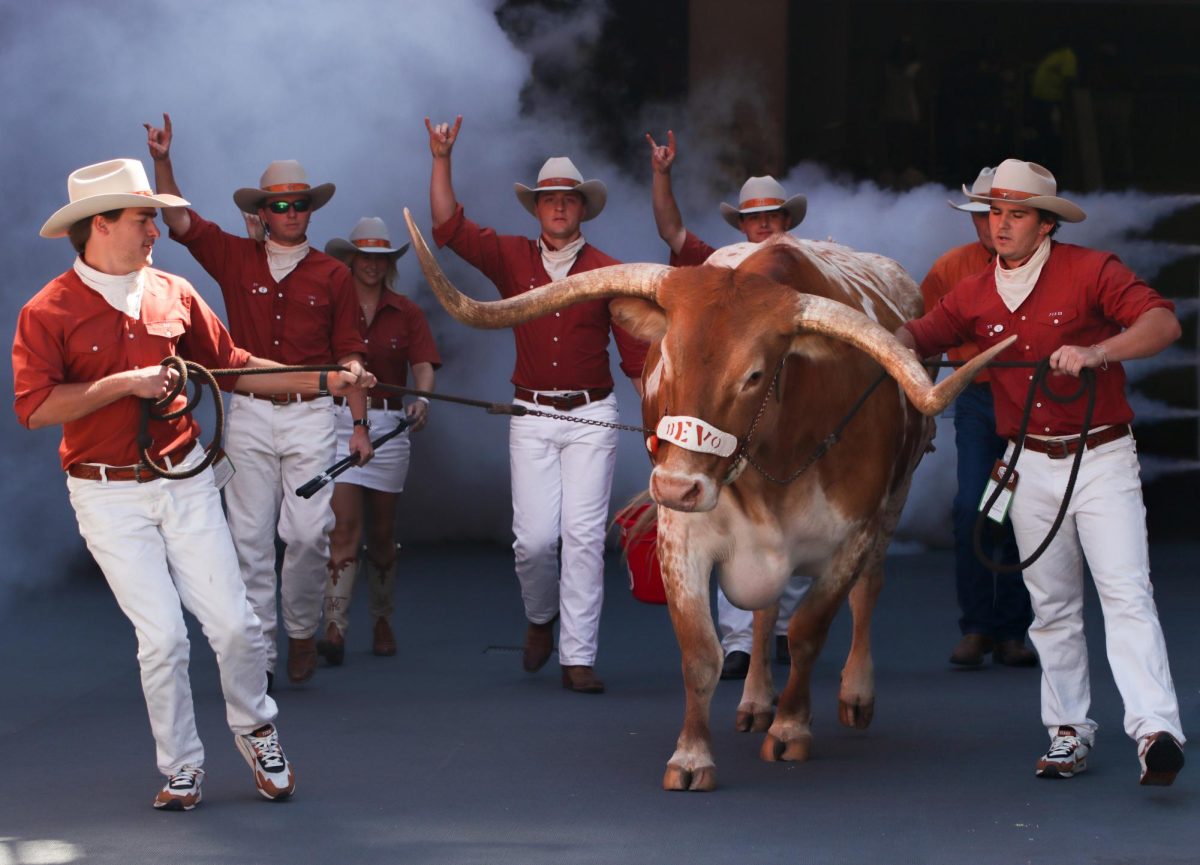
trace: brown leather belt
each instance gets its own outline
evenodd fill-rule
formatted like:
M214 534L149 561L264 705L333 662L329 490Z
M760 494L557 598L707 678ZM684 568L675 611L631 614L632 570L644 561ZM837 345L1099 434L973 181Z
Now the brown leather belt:
M315 394L282 393L276 394L248 393L241 394L257 400L267 401L277 405L293 403L294 402L308 402L319 397Z
M404 407L400 399L393 399L390 401L384 398L376 397L371 397L369 401L369 407L373 409L386 410L402 410ZM346 405L347 401L345 397L333 397L335 404L342 406Z
M133 481L139 483L146 483L160 478L145 465L140 463L132 466L111 467L96 464L76 463L67 468L67 472L69 476L86 480L97 481L122 482ZM180 452L169 456L172 466L177 466L185 460L195 446L194 440Z
M1052 459L1063 459L1076 453L1079 443L1078 437L1046 440L1026 436L1024 443L1025 449L1045 454ZM1109 427L1088 435L1086 439L1086 449L1091 449L1132 434L1130 428L1126 423Z
M553 395L535 392L517 385L515 389L515 398L540 405L553 407L562 411L569 411L590 403L604 399L611 394L613 388L593 388L560 395Z

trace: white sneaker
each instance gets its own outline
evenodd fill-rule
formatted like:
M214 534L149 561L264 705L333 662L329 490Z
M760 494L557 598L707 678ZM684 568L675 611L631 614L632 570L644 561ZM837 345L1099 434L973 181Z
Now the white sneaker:
M1069 726L1060 726L1046 754L1037 761L1035 773L1040 778L1070 778L1086 769L1086 759L1090 751L1090 746L1078 736L1074 728Z
M250 733L236 736L235 741L239 750L252 769L257 789L266 799L277 800L289 797L295 789L295 774L282 751L275 726L267 724Z
M1171 734L1161 731L1143 737L1139 743L1139 760L1141 767L1140 785L1167 786L1171 785L1179 771L1183 768L1185 761L1182 747Z
M205 770L194 766L186 765L170 776L156 797L153 803L154 808L167 811L184 811L193 809L202 800L201 785Z

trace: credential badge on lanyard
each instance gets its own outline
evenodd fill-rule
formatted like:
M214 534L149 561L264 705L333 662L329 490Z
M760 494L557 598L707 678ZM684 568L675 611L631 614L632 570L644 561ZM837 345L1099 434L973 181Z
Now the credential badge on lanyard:
M978 510L982 511L1007 472L1007 478L1003 489L992 506L987 512L987 517L998 524L1003 524L1007 517L1019 478L1018 474L1014 468L1010 472L1002 459L997 459L993 467L979 504Z

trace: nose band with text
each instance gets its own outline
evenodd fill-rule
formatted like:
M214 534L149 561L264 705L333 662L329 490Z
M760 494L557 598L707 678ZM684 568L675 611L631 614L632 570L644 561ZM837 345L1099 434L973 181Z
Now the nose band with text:
M709 453L724 457L732 456L737 447L737 437L716 428L696 418L685 416L664 416L659 422L655 433L660 440L699 453Z

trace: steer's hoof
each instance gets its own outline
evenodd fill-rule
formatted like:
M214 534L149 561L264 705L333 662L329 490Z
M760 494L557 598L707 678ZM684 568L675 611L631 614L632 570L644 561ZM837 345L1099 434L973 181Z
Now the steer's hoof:
M764 739L760 752L761 759L768 762L783 761L803 762L809 758L811 743L811 736L806 736L785 742L768 733Z
M703 767L693 770L688 770L681 767L669 764L663 778L663 789L669 791L685 791L708 792L715 789L715 767L711 766Z
M774 712L770 709L738 709L735 724L737 732L766 732L774 721Z
M839 698L839 721L844 726L856 729L866 729L870 724L873 718L874 706L874 700L854 702L849 702L844 699Z

